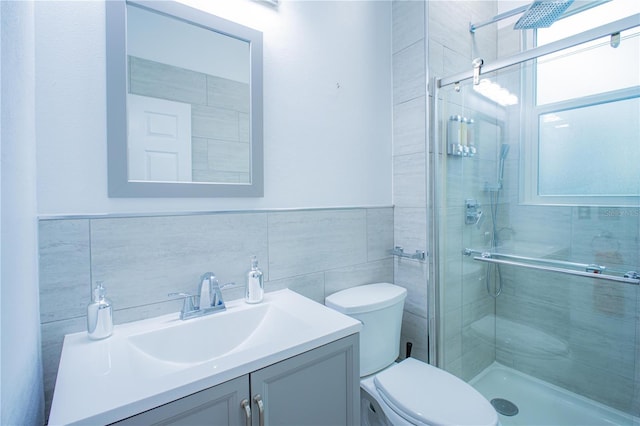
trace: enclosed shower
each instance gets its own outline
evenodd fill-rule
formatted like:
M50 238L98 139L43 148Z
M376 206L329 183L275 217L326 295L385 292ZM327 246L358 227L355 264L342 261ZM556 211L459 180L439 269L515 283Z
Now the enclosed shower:
M430 361L471 383L494 404L503 425L640 425L640 6L632 1L615 0L563 15L571 2L560 2L564 8L552 12L551 27L545 30L533 24L497 25L508 14L525 16L540 1L488 21L470 24L469 43L475 43L487 26L492 25L498 52L492 57L473 57L458 74L432 77L429 173L433 264L430 276L430 317L437 323L430 331Z

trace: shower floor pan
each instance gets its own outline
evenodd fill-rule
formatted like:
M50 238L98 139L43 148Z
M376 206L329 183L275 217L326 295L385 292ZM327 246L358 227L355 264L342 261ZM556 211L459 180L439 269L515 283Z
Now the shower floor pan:
M488 399L501 398L508 400L517 406L519 413L513 416L498 415L502 426L542 426L546 425L561 426L584 426L621 425L640 426L640 418L629 415L556 386L504 366L498 363L494 363L470 381L470 384Z

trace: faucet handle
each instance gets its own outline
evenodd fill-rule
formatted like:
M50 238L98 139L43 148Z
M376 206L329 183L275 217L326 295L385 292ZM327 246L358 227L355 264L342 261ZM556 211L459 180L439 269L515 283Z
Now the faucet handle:
M167 297L173 297L178 296L184 298L183 307L181 313L181 318L186 313L196 310L194 302L194 297L192 294L181 292L176 292L174 293L169 293Z

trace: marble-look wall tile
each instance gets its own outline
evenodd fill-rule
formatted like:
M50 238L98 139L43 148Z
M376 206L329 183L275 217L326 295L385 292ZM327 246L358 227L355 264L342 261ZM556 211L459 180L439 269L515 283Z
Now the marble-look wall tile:
M282 212L275 212L268 215L269 260L270 280L278 279L357 264L365 263L367 258L366 228L366 211L360 209L354 210Z
M208 140L208 169L219 171L226 171L249 174L250 170L250 158L251 148L249 143L220 140Z
M51 406L57 375L60 356L62 351L63 341L66 334L74 333L86 330L86 317L64 320L60 320L48 323L43 323L41 327L41 339L45 403L45 411L47 418Z
M404 248L407 253L413 253L417 250L421 250L427 252L427 209L418 207L398 207L394 209L394 221L395 226L394 233L394 246L400 246Z
M192 136L213 139L235 141L239 141L239 119L238 112L221 108L196 105L192 105L192 121L191 126Z
M393 104L397 105L420 96L424 96L426 91L425 44L423 39L394 54L393 57Z
M462 308L458 307L442 314L442 340L444 344L442 349L444 365L448 365L462 357Z
M221 283L235 282L236 286L222 290L226 301L244 297L244 281L251 254L257 255L265 275L265 292L289 288L322 304L327 294L352 286L381 281L393 282L393 259L386 251L393 245L393 207L387 208L322 210L284 212L218 213L197 215L54 220L40 220L40 273L42 313L42 342L47 414L50 407L64 334L86 330L86 306L90 299L92 281L103 280L114 307L114 323L119 324L180 311L182 300L168 300L166 295L173 291L197 292L200 275L207 271L215 271Z
M394 105L394 118L393 135L394 139L393 148L393 154L398 155L418 153L424 153L426 144L426 122L427 118L426 113L426 96L420 96L405 102Z
M234 282L243 283L244 277L243 272L249 268L249 256L257 255L264 272L268 274L266 214L258 213L228 214L106 219L95 219L91 221L91 255L94 280L104 281L116 310L165 301L168 293L180 291L193 293L197 291L200 274L209 271L216 273L221 283Z
M390 251L393 247L394 237L394 208L375 208L366 210L367 232L367 260L370 262L377 260L390 258Z
M231 80L215 76L207 75L207 105L236 111L245 113L249 113L250 109L250 91L249 84Z
M427 301L428 289L428 266L426 262L403 258L395 258L395 284L407 288L407 296L404 307L405 311L407 311L426 318L428 317L427 313L428 305Z
M382 260L360 264L329 270L324 272L325 280L325 297L338 291L357 286L374 283L385 282L394 283L393 270L393 258L388 258Z
M419 1L394 1L392 5L392 52L395 53L411 45L420 40L425 38L425 2Z
M394 180L393 184L394 194L394 204L399 207L422 207L426 206L426 175L425 153L414 154L397 156L393 157L394 167L393 174Z
M325 287L325 280L324 273L320 272L310 274L300 275L295 277L269 281L265 283L265 291L268 292L275 291L287 288L315 301L324 305L324 300L326 296Z
M42 323L82 316L86 315L86 307L91 299L91 276L90 257L89 220L85 219L78 220L64 220L40 221L39 226L40 310Z
M129 88L131 93L146 96L193 104L206 105L207 98L206 81L206 75L201 73L157 62L130 56L129 61Z
M428 325L428 320L421 316L405 311L403 315L400 346L400 358L406 358L406 342L412 342L412 348L411 357L415 358L424 362L428 362L429 356L429 352L427 343Z
M471 12L467 1L445 2L447 1L438 1L434 2L428 2L429 12L429 17L428 28L430 41L434 41L471 59L471 50L470 35L468 26L471 19ZM452 73L460 72L465 70L461 69L452 71Z
M205 138L192 137L192 169L194 173L198 171L206 171L209 167L208 140ZM194 177L195 181L200 181L200 180Z

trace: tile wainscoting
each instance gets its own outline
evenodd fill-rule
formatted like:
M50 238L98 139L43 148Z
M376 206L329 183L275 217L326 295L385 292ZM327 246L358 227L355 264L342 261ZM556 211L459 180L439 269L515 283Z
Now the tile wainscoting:
M288 288L323 304L325 296L345 288L380 281L394 282L394 259L388 254L394 243L393 207L374 208L359 208L211 213L207 214L116 217L57 218L40 219L39 226L40 299L46 411L49 412L64 335L84 330L86 326L86 307L90 300L92 282L103 281L114 308L114 323L119 324L179 311L182 301L167 299L170 292L196 292L200 275L208 271L215 272L221 283L233 282L237 285L223 291L226 300L241 298L244 293L244 275L250 266L250 255L257 255L265 275L266 292Z

